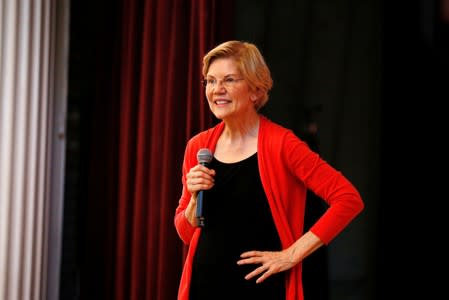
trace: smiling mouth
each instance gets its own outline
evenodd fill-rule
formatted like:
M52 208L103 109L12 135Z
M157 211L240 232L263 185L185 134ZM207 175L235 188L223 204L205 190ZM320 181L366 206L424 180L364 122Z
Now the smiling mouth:
M227 100L216 100L213 102L217 105L221 105L231 103L231 101Z

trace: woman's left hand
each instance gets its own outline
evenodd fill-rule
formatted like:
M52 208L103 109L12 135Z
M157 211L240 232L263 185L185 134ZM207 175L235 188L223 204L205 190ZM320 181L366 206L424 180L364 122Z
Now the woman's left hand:
M250 273L245 276L245 279L249 280L250 279L261 274L262 274L258 279L257 277L256 283L260 283L267 279L271 275L287 270L295 266L298 262L293 259L293 256L289 249L286 249L282 251L251 251L245 252L239 257L243 258L237 262L238 265L255 264L260 264L260 266Z

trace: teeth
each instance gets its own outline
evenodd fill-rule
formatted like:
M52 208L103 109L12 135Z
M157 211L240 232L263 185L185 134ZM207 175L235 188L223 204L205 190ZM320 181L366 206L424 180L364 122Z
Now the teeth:
M218 100L214 102L217 104L225 104L229 102L230 101L224 100Z

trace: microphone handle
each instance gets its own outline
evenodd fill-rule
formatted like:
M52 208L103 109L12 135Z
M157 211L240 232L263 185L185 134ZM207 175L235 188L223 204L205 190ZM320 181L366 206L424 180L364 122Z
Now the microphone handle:
M203 191L201 190L198 192L197 199L196 215L197 221L197 225L200 227L204 227L204 223L203 208Z
M200 227L204 227L205 219L203 213L203 190L201 190L198 192L197 199L196 216L197 220L197 225ZM208 167L209 164L205 162L201 162L200 164L204 166Z

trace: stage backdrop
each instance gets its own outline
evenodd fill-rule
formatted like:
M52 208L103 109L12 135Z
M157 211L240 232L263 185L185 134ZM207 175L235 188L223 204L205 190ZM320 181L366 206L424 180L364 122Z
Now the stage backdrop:
M119 300L176 299L185 249L174 228L174 214L181 191L181 167L185 144L190 137L214 123L203 93L201 69L202 58L206 51L229 37L233 10L232 1L127 0L89 2L88 7L84 2L72 1L71 62L71 83L69 99L70 109L69 125L72 140L79 140L79 151L73 148L68 150L68 160L79 160L79 174L73 174L79 179L68 178L61 290L62 299L115 299Z

